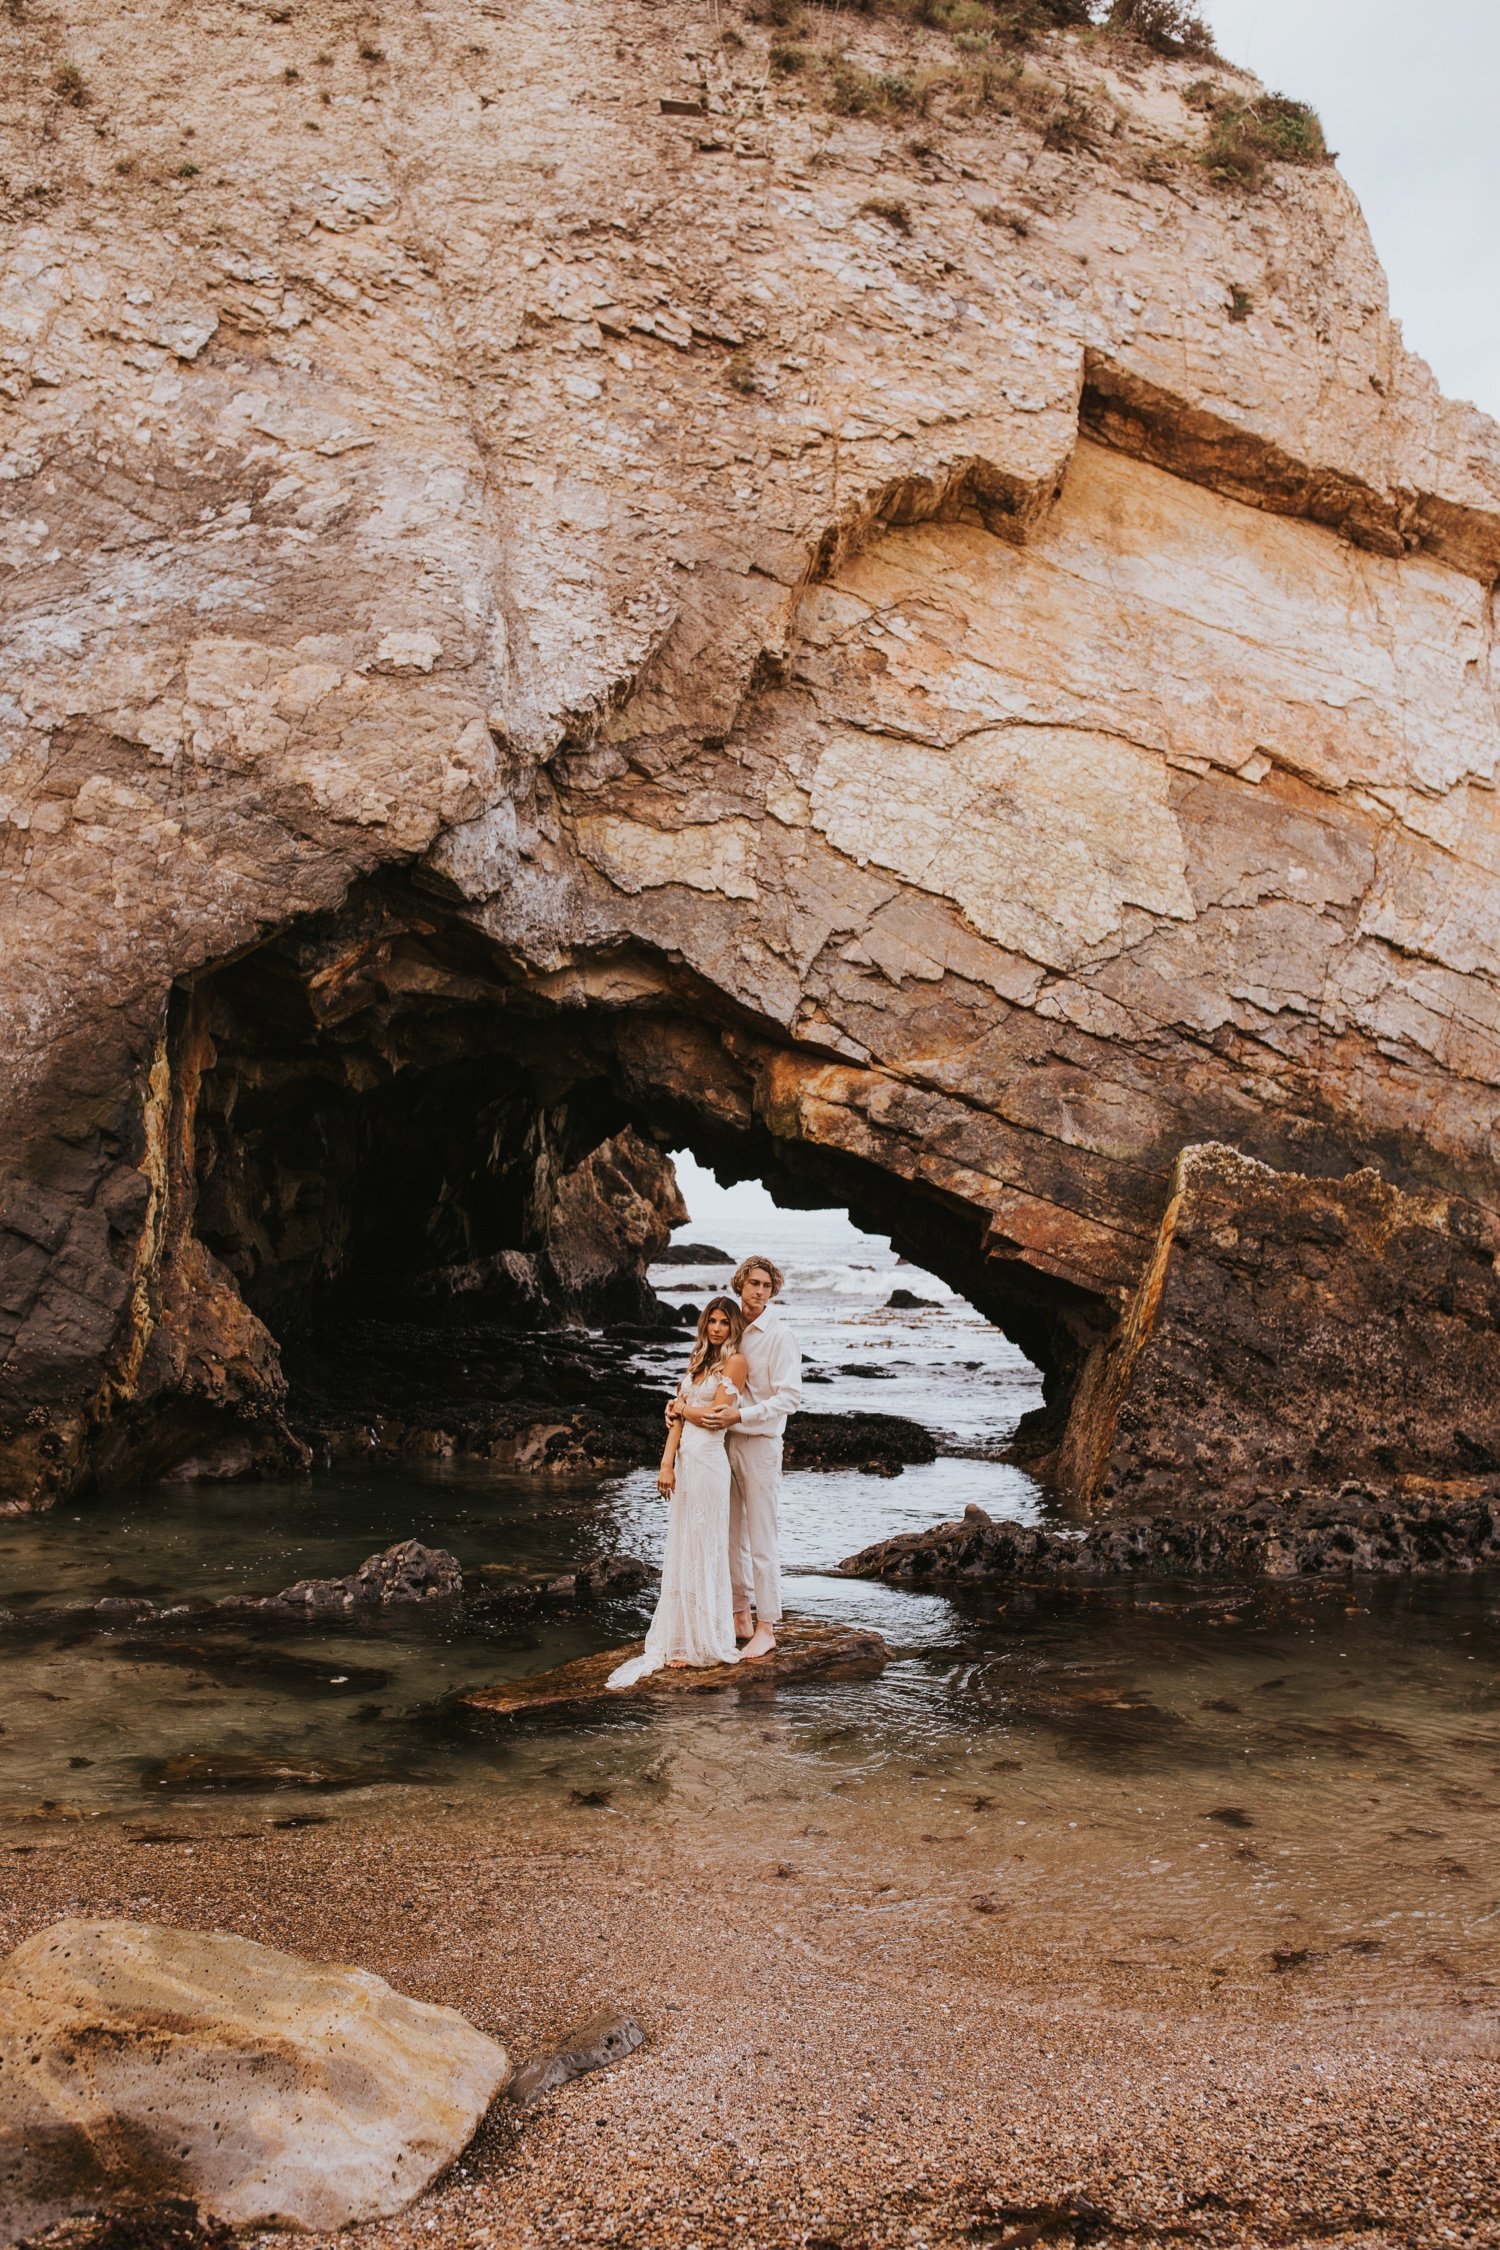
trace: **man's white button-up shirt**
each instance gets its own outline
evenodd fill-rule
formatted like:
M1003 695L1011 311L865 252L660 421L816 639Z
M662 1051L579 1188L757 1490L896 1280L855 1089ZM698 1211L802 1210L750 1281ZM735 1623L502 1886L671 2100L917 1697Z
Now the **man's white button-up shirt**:
M801 1408L803 1402L801 1382L802 1362L799 1347L787 1323L772 1305L745 1328L740 1345L749 1366L737 1429L750 1436L779 1436L784 1432L788 1414Z

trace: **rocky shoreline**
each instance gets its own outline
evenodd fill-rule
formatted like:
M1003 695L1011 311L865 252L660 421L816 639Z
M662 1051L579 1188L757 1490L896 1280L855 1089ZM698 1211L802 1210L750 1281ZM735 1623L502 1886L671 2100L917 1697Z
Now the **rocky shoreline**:
M1333 1496L1286 1495L1215 1514L1163 1514L1100 1523L1082 1534L992 1518L975 1504L960 1519L876 1543L840 1563L841 1574L907 1585L973 1585L1042 1580L1062 1584L1140 1578L1323 1578L1355 1574L1392 1575L1500 1568L1500 1481L1488 1479L1391 1494L1349 1485Z
M641 1346L681 1332L669 1315L659 1328L621 1324L600 1334L581 1329L523 1330L495 1323L432 1329L374 1320L352 1323L332 1342L286 1351L291 1393L288 1419L317 1467L350 1460L472 1458L521 1473L580 1474L653 1466L660 1458L668 1384L643 1377L633 1362ZM937 1458L937 1444L922 1424L887 1413L855 1411L843 1413L802 1412L788 1426L785 1457L788 1468L857 1468L885 1476Z

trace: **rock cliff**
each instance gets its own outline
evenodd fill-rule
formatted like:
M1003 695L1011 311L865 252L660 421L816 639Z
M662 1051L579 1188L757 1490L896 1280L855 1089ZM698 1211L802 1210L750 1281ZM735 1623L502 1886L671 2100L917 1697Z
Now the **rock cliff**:
M1215 121L1258 92L1229 68L1071 31L1001 54L890 11L808 11L799 32L684 0L432 2L385 24L326 1L191 0L141 38L120 0L84 0L67 27L32 1L0 19L6 54L0 452L7 662L0 694L0 870L6 892L0 1490L29 1507L93 1477L200 1451L210 1423L281 1442L277 1324L308 1315L310 1266L388 1224L419 1287L452 1273L454 1186L491 1197L484 1256L528 1251L513 1193L545 1142L576 1162L624 1131L766 1177L785 1198L845 1201L1000 1319L1045 1369L1053 1444L1082 1386L1095 1420L1063 1452L1084 1497L1099 1495L1112 1441L1096 1422L1153 1259L1182 1149L1216 1142L1286 1177L1285 1206L1361 1170L1452 1215L1478 1257L1500 1210L1494 1143L1500 1045L1493 582L1500 571L1500 434L1405 353L1357 206L1331 165L1278 163L1234 185L1198 161ZM440 1120L433 1164L380 1167L394 1118ZM1415 1468L1475 1463L1435 1426ZM1500 1443L1494 1404L1461 1417L1470 1448Z

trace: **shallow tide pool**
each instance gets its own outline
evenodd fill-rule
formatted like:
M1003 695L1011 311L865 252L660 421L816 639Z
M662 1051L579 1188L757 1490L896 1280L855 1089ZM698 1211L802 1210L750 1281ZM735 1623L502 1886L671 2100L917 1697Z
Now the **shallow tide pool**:
M500 1476L482 1464L329 1473L308 1481L126 1493L0 1528L0 1852L54 1847L85 1822L117 1822L145 1848L217 1830L378 1818L392 1808L500 1805L517 1821L633 1824L659 1848L891 1856L884 1943L919 1945L933 1898L1058 1929L1058 1943L1159 1984L1186 1947L1232 1971L1247 1949L1315 1993L1483 2004L1500 1966L1500 1587L1477 1577L1294 1589L1176 1587L1067 1593L1020 1587L953 1599L836 1577L832 1566L868 1541L959 1513L968 1502L1034 1521L1046 1508L1036 1487L992 1454L1038 1391L1034 1370L960 1299L839 1221L846 1234L795 1270L789 1303L815 1373L809 1404L882 1408L924 1419L948 1450L898 1478L811 1471L788 1478L783 1522L789 1608L877 1627L896 1654L879 1678L604 1707L562 1719L473 1723L451 1708L455 1690L547 1668L639 1634L650 1604L533 1605L478 1625L424 1618L337 1627L234 1618L104 1627L84 1607L108 1593L177 1601L274 1590L301 1576L341 1574L390 1541L413 1536L456 1553L472 1585L567 1568L607 1551L659 1558L666 1519L650 1473L577 1481ZM669 1267L657 1280L698 1303L721 1273ZM932 1301L912 1310L887 1307L893 1285ZM645 1361L674 1372L681 1345ZM805 1234L815 1215L779 1215Z

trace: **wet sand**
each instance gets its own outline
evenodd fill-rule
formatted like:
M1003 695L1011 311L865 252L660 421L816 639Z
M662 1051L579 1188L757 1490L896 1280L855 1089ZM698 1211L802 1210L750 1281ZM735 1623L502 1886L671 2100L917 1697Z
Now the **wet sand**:
M1100 2211L1096 2242L1375 2246L1500 2243L1500 1994L1478 1964L1454 1963L1446 1997L1411 2008L1401 1965L1372 1976L1372 1945L1268 1944L1268 1928L1250 1917L1237 1944L1162 1928L1122 1893L1118 1927L1091 1894L1068 1897L1083 1839L1028 1835L1021 1881L1001 1899L979 1890L958 1838L830 1834L801 1802L691 1830L568 1799L554 1810L430 1802L345 1807L314 1826L278 1827L313 1808L260 1798L203 1825L162 1808L155 1822L99 1823L8 1825L0 1845L0 1942L7 1948L64 1913L109 1914L236 1931L297 1952L369 1966L415 1996L458 2006L523 2059L601 2007L635 2013L648 2045L622 2067L567 2086L521 2116L500 2107L461 2163L404 2217L339 2238L347 2245L669 2245L948 2246L1078 2238L1057 2209L1072 2194ZM1211 1847L1228 1865L1242 1845L1227 1831Z

